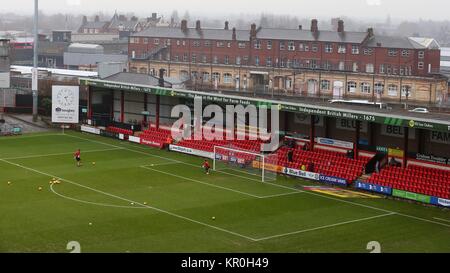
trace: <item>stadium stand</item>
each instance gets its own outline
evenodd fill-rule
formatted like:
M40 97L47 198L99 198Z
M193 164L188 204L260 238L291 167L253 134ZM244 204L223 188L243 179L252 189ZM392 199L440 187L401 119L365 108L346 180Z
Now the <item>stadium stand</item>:
M409 166L405 169L399 167L389 166L389 167L382 169L380 173L375 173L367 180L371 183L406 191L432 196L449 199L450 197L450 171L435 169L419 166Z
M167 143L167 139L171 136L171 131L166 129L161 129L163 128L157 129L153 127L152 127L142 132L140 135L141 138L148 141L152 141L158 143L162 144L160 145L162 146Z
M305 151L300 147L293 149L293 162L288 162L287 158L287 154L290 148L284 146L277 151L277 157L268 159L268 164L276 164L290 168L297 169L302 169L302 166L305 166L307 170L311 170L308 168L313 164L315 168L311 171L329 176L339 177L345 179L349 182L353 182L363 174L363 170L369 159L369 158L360 157L360 159L353 159L347 158L345 154L317 149L313 151Z
M133 131L131 130L120 128L112 126L110 126L105 129L109 132L122 134L127 135L133 135Z

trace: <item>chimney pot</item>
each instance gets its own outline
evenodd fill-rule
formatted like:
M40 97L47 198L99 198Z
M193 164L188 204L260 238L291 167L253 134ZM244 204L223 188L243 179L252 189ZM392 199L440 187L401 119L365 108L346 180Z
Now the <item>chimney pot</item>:
M368 37L370 38L374 36L374 29L372 28L368 28L367 33L368 31Z
M311 32L318 32L318 21L317 19L313 19L311 22Z
M302 25L299 25L299 30L302 30L303 29Z
M232 40L237 40L236 29L237 28L233 28L232 31L233 31L232 36Z
M224 29L227 30L229 30L229 22L227 21L225 21L225 25Z
M201 30L201 22L202 21L198 20L196 22L196 30Z

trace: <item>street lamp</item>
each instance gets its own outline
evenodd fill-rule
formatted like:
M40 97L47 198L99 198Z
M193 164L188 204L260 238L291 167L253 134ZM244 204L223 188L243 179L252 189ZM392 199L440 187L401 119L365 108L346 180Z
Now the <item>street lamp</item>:
M33 107L33 121L35 122L37 121L38 111L38 0L35 0L34 5L34 49L33 60L32 81L32 87Z

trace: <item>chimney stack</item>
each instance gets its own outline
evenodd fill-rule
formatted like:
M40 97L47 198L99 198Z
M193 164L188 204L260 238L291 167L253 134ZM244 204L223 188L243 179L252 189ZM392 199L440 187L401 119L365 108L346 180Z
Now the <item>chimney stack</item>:
M303 30L303 29L302 25L299 25L299 30Z
M233 28L232 31L233 31L232 36L232 40L237 40L236 29L237 28Z
M251 26L251 28L250 35L252 39L256 38L257 32L256 28L256 24L253 23Z
M188 28L187 27L187 20L184 20L184 18L181 22L181 30L184 32L186 32Z
M96 15L94 20L95 22L99 22L100 20L99 15Z
M343 33L345 30L344 26L344 22L343 20L339 20L338 23L338 27L337 31L340 33Z
M229 22L227 21L225 21L225 25L224 29L227 30L229 30Z
M196 29L197 31L201 30L201 22L202 21L198 20L196 22Z
M372 28L368 28L367 33L368 33L368 37L371 38L374 36L374 29Z
M165 87L164 75L165 69L161 68L160 67L159 74L159 87Z
M311 32L318 32L319 28L318 30L318 21L317 19L313 19L311 22Z

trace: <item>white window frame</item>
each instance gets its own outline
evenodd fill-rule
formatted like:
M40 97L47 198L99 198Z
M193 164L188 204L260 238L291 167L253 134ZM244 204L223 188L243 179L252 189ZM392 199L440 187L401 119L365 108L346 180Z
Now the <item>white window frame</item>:
M330 43L326 43L325 46L325 53L332 53L333 51L333 45Z
M390 96L397 97L398 95L398 86L394 84L389 84L388 87L388 96Z
M356 93L357 87L357 82L352 81L348 81L350 82L347 82L347 92L350 93Z
M352 45L352 54L355 55L359 55L360 53L359 46L357 45Z
M360 93L369 94L371 93L371 84L366 82L362 82L361 84L360 82Z

